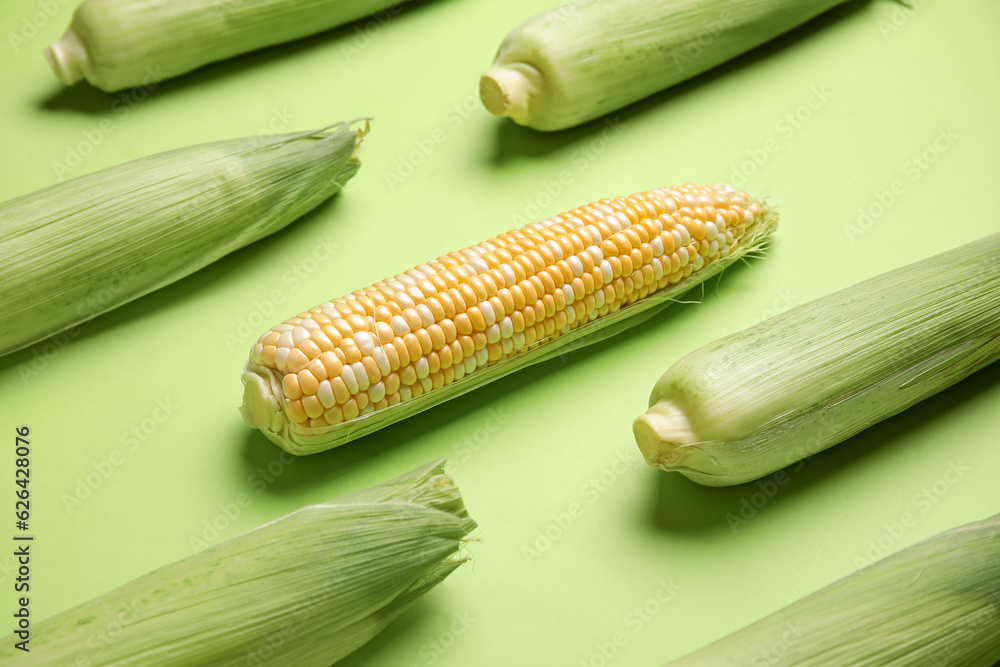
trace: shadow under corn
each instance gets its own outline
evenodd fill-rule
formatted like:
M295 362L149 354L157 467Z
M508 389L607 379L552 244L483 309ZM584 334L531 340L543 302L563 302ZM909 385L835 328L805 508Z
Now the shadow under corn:
M294 457L282 451L257 429L248 429L242 454L245 475L251 476L271 466L280 473L272 476L263 492L280 495L301 493L305 487L326 484L345 476L349 477L356 471L399 447L412 447L418 439L427 461L451 456L457 443L445 438L434 438L435 434L451 423L485 406L500 404L507 397L515 395L534 382L543 379L552 372L551 364L560 364L557 359L532 366L385 427L367 435L332 449L303 457ZM489 442L485 447L506 447L516 445L497 437Z
M336 667L362 667L369 664L387 664L388 656L394 644L398 643L412 645L423 639L422 649L428 653L432 652L428 642L441 637L443 633L454 634L449 630L454 622L455 611L436 601L435 590L431 589L371 640L358 649L336 663ZM420 664L427 657L422 654L412 656L402 664L408 665ZM439 650L435 644L435 650Z
M740 532L761 515L779 516L783 508L792 506L802 496L825 493L827 485L835 483L839 475L849 475L878 455L895 454L907 445L910 436L936 420L944 417L978 395L1000 387L1000 362L977 372L949 388L890 418L876 424L843 442L759 480L728 487L707 487L691 481L679 474L655 471L655 497L648 519L655 529L671 533L694 534L721 531ZM952 443L940 443L944 448ZM783 479L788 480L783 484L776 484Z
M263 64L292 58L337 43L353 39L373 21L387 32L397 22L405 22L408 14L421 11L429 4L455 0L409 0L396 4L397 12L390 7L352 22L292 41L277 44L207 64L187 73L158 81L157 68L152 67L150 83L133 88L110 92L105 92L83 81L71 86L60 85L54 80L53 90L37 102L39 108L50 111L68 111L92 115L99 115L129 109L139 103L146 104L145 100L165 96L186 88L211 87L224 79L259 67ZM377 48L378 42L391 40L390 34L376 34L363 48ZM169 70L165 69L163 74L170 76Z
M780 36L713 68L602 117L574 127L550 132L537 131L517 124L506 118L496 120L495 147L492 162L495 167L514 159L539 157L590 141L594 141L607 132L616 132L619 127L655 108L673 103L693 90L709 85L717 79L732 75L780 52L792 49L818 32L857 13L867 4L869 0L851 0ZM731 123L733 118L731 110L722 110L719 115Z

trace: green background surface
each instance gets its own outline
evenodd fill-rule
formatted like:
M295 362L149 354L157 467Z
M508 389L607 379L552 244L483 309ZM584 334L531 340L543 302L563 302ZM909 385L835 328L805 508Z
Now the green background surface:
M55 0L51 19L37 0L7 0L0 8L1 199L53 184L62 165L74 176L178 146L267 131L308 129L359 116L374 117L360 171L346 191L290 227L185 279L92 321L59 349L38 346L1 358L0 539L9 544L14 531L13 427L32 428L32 613L38 621L192 552L193 539L216 543L302 506L389 478L436 457L446 457L480 529L466 565L344 664L358 667L431 665L656 665L685 654L856 570L862 562L999 510L1000 369L995 366L789 471L787 484L707 488L645 466L629 432L657 377L682 354L796 304L996 231L1000 90L1000 5L990 0L920 3L911 11L887 0L852 2L735 62L587 126L543 135L488 115L477 102L477 82L506 31L550 2L416 1L385 22L371 20L211 66L138 95L59 86L39 52L69 24L73 0ZM286 316L517 225L520 216L543 217L597 198L686 182L732 182L778 206L782 222L769 255L709 283L699 304L676 305L630 333L522 372L341 448L285 464L280 450L242 423L240 368L257 334ZM0 632L7 631L15 601L12 549L0 548ZM901 194L879 214L877 203L895 182ZM331 245L332 258L320 264L306 259ZM247 502L232 519L225 513L243 494ZM915 520L903 531L893 527L908 512Z

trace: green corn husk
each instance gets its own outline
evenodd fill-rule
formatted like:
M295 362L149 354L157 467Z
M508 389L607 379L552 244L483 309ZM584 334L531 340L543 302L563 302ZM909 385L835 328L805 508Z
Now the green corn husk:
M633 428L637 443L650 466L680 473L698 483L714 486L737 484L759 478L826 449L948 387L1000 358L1000 233L994 235L889 272L807 303L691 352L672 365L653 387L648 411L635 420Z
M670 663L668 667L743 667L824 667L850 665L909 667L990 667L1000 661L1000 514L950 530L905 549L840 580L704 648Z
M271 667L327 667L369 641L416 600L465 561L454 556L476 524L468 515L457 487L443 471L444 460L435 461L392 480L325 503L308 506L185 559L142 576L110 592L32 626L28 655L12 647L19 639L8 635L0 646L0 665L29 664L39 667L85 664L91 667L138 665L145 667L214 667L267 664Z
M480 98L488 111L538 130L551 131L571 127L604 115L717 66L800 25L846 0L614 0L582 0L541 13L519 25L505 37L490 69L480 79Z
M269 46L305 37L381 11L396 12L395 8L405 0L85 0L75 11L70 27L61 38L46 49L45 56L57 77L68 86L84 78L91 84L108 92L143 85L155 85L164 79L178 76L210 63Z
M360 168L356 150L366 130L353 131L345 123L313 132L217 141L153 155L70 180L0 204L0 240L4 249L0 262L0 355L6 354L89 319L179 279L236 250L281 229L337 192Z

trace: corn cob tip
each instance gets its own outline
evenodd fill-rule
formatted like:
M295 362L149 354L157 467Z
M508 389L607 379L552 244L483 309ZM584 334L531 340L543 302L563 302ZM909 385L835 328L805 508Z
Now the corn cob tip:
M685 474L718 474L723 471L697 446L699 442L694 435L692 424L683 410L670 400L661 400L652 404L648 410L633 421L633 432L637 445L649 465L665 471L676 471Z
M45 58L59 80L66 85L71 85L85 78L85 71L89 66L89 55L86 46L78 34L70 27L58 41L51 44L44 50Z
M500 66L492 68L481 77L479 88L480 98L485 108L491 113L498 116L508 116L522 125L527 116L527 89L530 83L528 76L522 71L518 69L512 69Z

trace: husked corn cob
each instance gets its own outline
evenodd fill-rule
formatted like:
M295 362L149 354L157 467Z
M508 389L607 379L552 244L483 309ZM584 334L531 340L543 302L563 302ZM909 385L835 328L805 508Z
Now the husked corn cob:
M437 259L299 314L265 332L253 347L243 375L244 387L243 419L293 454L311 453L339 445L541 359L588 334L587 344L612 333L607 327L667 301L760 246L777 218L764 204L728 187L688 185L594 202Z

